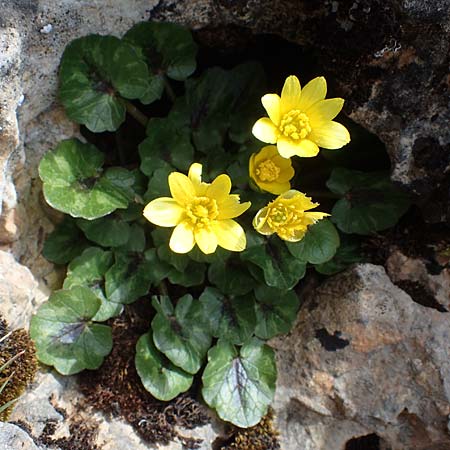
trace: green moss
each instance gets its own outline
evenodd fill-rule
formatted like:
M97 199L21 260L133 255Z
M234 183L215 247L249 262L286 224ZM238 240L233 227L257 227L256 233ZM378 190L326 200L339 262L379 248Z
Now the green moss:
M37 364L35 356L35 347L28 334L25 330L21 329L15 330L8 335L8 328L6 322L0 318L0 368L7 363L9 364L0 372L0 388L8 380L4 388L0 393L0 421L7 421L13 405L1 411L2 406L18 398L25 390L27 386L34 378L37 368Z
M277 450L281 449L278 439L279 434L274 425L274 416L273 411L271 408L267 415L263 417L259 423L255 426L247 429L239 429L233 436L230 442L220 448L220 450Z

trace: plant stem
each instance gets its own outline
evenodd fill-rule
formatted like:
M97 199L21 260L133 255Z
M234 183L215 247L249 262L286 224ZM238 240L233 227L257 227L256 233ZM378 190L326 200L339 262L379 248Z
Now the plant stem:
M166 76L163 76L163 78L165 90L168 96L171 100L173 102L175 102L176 98L175 92L174 91L169 81Z
M149 121L149 118L134 106L130 101L123 99L122 100L127 112L128 113L138 122L143 126L146 127Z
M168 294L168 290L166 282L163 280L159 283L158 288L160 295L164 295L167 296Z

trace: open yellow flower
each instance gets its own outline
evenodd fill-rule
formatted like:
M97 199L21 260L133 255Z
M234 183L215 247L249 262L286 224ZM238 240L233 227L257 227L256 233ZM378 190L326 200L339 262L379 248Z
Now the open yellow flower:
M240 203L239 195L230 194L231 186L231 179L225 174L220 175L211 183L201 182L202 164L194 163L190 167L188 176L178 172L173 172L167 177L172 197L161 197L150 202L145 208L143 213L147 220L156 225L164 227L175 227L169 243L171 250L177 253L187 253L197 244L202 252L206 254L213 253L219 246L231 251L243 251L246 246L246 238L245 233L241 226L232 219L238 217L250 207L250 202Z
M306 233L308 227L330 214L318 212L306 212L320 205L317 203L313 203L309 197L299 191L293 190L289 190L275 199L265 207L258 211L253 221L254 228L260 233L264 235L270 235L276 233L281 239L292 242L300 241Z
M339 149L350 141L350 136L348 131L343 125L332 120L336 117L343 107L344 100L340 98L325 99L327 88L325 77L318 77L312 80L302 89L297 76L289 76L285 81L280 98L277 94L268 94L263 96L261 101L269 116L258 120L253 127L252 132L255 137L264 142L277 145L280 155L286 158L296 155L302 157L312 157L317 155L320 147L328 149Z
M259 188L265 191L275 194L280 194L290 189L290 181L294 175L294 171L290 159L286 159L280 156L276 146L271 145L263 147L258 153L252 154L249 161L249 173L250 177Z

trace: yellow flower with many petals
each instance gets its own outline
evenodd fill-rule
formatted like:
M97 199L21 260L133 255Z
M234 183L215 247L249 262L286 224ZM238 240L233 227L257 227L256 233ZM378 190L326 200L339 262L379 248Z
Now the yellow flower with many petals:
M271 145L263 147L258 153L251 155L249 162L249 173L250 177L259 188L265 191L278 195L290 189L290 181L294 175L294 171L290 159L282 158L279 154L276 146Z
M245 233L241 226L232 219L238 217L250 207L250 202L240 204L239 195L230 194L231 186L231 179L225 174L220 175L211 183L201 182L202 164L194 163L190 167L188 176L178 172L172 172L167 179L172 197L161 197L150 202L145 208L143 213L147 220L156 225L164 227L175 227L169 243L171 250L177 253L187 253L197 244L202 252L206 254L213 253L219 246L231 251L243 251L246 246L246 238Z
M288 158L293 156L312 157L317 155L320 147L327 149L338 149L350 142L350 136L348 131L343 125L332 120L336 117L343 107L344 100L340 98L325 99L327 88L325 77L318 77L312 80L302 89L297 76L289 76L285 81L280 98L277 94L268 94L263 96L261 101L269 116L258 120L253 127L252 132L255 137L264 142L276 145L281 156Z
M306 233L308 227L330 214L318 212L309 212L307 211L320 205L317 203L313 203L309 197L299 191L293 190L289 190L275 199L265 207L258 211L253 221L254 228L260 233L264 235L270 235L276 233L281 239L292 242L300 241Z

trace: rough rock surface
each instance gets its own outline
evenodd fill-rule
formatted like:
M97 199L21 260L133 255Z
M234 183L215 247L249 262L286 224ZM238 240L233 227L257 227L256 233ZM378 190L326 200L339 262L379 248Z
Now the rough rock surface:
M28 434L19 427L13 424L0 422L0 449L11 450L15 449L26 450L39 450L38 448Z
M450 315L419 305L391 282L382 267L366 264L357 266L329 280L307 298L294 329L287 338L281 338L274 342L277 351L279 375L276 406L285 449L324 450L329 449L344 450L347 441L375 433L393 450L450 449L450 435L448 427L448 417L450 413Z

